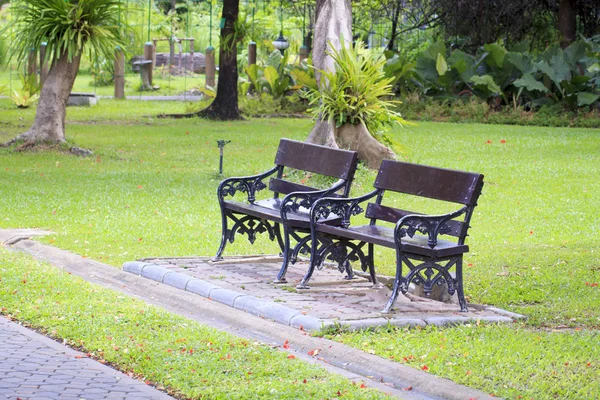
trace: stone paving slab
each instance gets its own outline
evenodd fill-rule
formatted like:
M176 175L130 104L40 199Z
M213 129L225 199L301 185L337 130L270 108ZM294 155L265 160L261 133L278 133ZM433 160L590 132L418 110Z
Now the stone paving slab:
M0 399L22 400L59 399L65 398L86 399L154 399L159 400L173 399L170 396L129 377L122 373L89 358L85 355L0 316Z
M449 302L442 302L416 296L412 294L400 295L391 313L385 314L381 312L389 297L391 291L385 286L376 288L364 277L346 281L336 268L326 267L315 272L310 282L310 289L302 290L295 289L308 267L307 262L299 262L289 267L287 274L288 284L272 283L280 267L281 258L273 256L234 257L213 263L206 257L154 258L124 263L123 270L206 297L235 308L288 325L311 331L317 331L324 327L340 324L352 329L363 329L390 324L398 326L422 326L431 325L442 326L471 323L478 320L496 323L511 322L524 316L493 307L469 303L469 312L460 312L456 299L452 297ZM382 281L389 281L389 277L382 277Z

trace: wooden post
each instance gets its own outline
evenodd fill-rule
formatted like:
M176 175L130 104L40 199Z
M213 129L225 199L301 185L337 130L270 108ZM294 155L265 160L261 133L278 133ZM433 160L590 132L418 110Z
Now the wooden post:
M215 81L216 68L215 64L215 60L214 47L208 46L205 53L206 67L205 76L206 74L205 86L216 90Z
M114 99L124 99L124 82L125 84L124 75L124 71L125 63L124 54L121 48L117 46L115 51L114 70Z
M153 39L153 56L152 60L153 62L152 67L153 69L156 68L156 60L157 44L158 40L157 39Z
M248 46L248 64L249 66L255 64L256 64L257 54L257 47L255 42L251 41Z
M152 42L146 42L144 48L144 59L152 61L154 58L154 46ZM148 84L149 84L151 88L153 84L153 73L154 63L153 61L150 67L149 66L148 77Z
M189 66L191 73L194 73L194 50L195 52L194 43L194 39L190 39L190 68Z
M49 66L48 68L48 63L45 59L47 43L45 42L44 41L40 47L39 61L40 65L40 88L42 87L45 81L48 74Z
M308 47L303 45L303 46L300 47L299 52L299 59L300 63L308 58L309 52L309 51Z
M174 64L175 52L175 44L176 38L173 36L169 38L169 44L170 48L169 59L169 73L172 73L172 68Z
M183 56L183 44L181 40L181 38L178 42L179 46L179 54L178 67L179 71L181 71L183 64L182 58Z

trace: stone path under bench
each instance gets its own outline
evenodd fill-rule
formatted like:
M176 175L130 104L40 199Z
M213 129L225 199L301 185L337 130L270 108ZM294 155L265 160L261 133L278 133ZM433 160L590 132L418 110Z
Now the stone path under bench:
M281 258L274 256L259 256L254 257L227 257L222 261L212 263L208 257L154 258L124 263L123 270L206 297L230 306L280 323L309 331L317 331L324 327L340 324L355 329L387 325L404 326L448 325L469 323L477 320L491 322L512 322L525 316L494 307L472 304L468 304L469 312L460 313L458 304L441 302L409 294L399 296L391 314L381 314L391 291L386 287L376 289L363 277L349 281L344 279L337 269L326 267L315 272L310 282L311 288L298 291L295 287L309 267L305 262L299 262L290 266L287 273L288 284L273 284L280 266ZM384 282L390 278L380 277Z

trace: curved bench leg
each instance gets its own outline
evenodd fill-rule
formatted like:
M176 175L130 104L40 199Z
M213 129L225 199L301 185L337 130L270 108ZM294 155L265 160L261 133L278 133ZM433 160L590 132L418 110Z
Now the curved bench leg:
M226 246L228 238L228 230L227 217L226 213L222 210L221 209L222 223L222 229L221 242L216 254L212 259L212 261L218 261L223 259L222 255Z
M273 222L273 227L274 233L281 251L281 253L282 257L285 253L285 249L287 248L281 233L281 226L279 223ZM284 232L284 237L288 236L286 239L289 243L289 236L285 228L283 228Z
M342 247L340 261L343 264L338 268L342 273L342 270L346 272L345 280L353 280L357 278L353 271L351 264L348 258L348 249L346 244L347 242L340 241L340 246Z
M283 248L281 245L281 236L279 227L280 225L276 223L276 236L282 249L283 260L282 265L276 279L272 282L278 284L283 283L287 283L287 279L285 277L288 267L290 259L291 252L290 245L290 235L288 231L284 225L283 228Z
M374 245L370 243L368 245L368 254L367 259L370 277L371 283L375 286L379 286L375 272L374 261Z
M388 301L388 302L382 311L382 313L387 313L391 312L392 307L398 296L401 290L401 287L404 279L402 275L402 255L400 250L396 248L396 274L393 286L392 292Z
M456 262L456 278L455 282L457 294L461 312L467 312L468 310L466 301L464 295L463 285L462 266L463 262L462 261L462 257Z
M311 229L310 262L309 268L307 272L300 283L295 287L298 289L309 289L308 283L320 258L318 255L318 241L316 233Z

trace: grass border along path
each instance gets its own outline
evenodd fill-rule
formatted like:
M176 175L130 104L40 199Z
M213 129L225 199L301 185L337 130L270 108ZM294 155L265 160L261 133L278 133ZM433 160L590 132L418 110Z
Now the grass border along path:
M362 383L356 384L338 375L330 373L319 367L297 359L294 355L279 351L268 345L236 337L166 311L129 296L96 285L23 254L0 248L0 313L13 319L24 321L40 331L119 369L173 395L185 398L334 398L338 397L378 399L388 397L382 393L368 388Z

